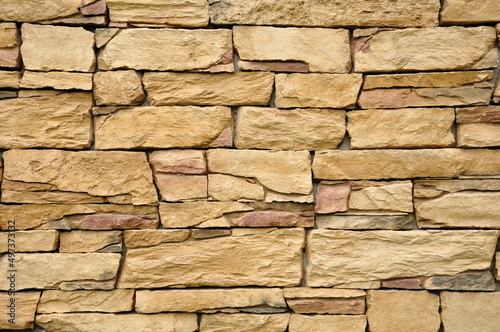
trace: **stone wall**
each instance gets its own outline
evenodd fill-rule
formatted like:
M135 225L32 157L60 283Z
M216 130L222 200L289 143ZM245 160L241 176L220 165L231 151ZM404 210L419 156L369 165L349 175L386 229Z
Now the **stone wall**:
M498 77L500 1L496 0L311 0L3 0L0 9L0 118L1 186L0 223L0 329L59 332L195 332L337 332L499 332L500 320L500 88Z

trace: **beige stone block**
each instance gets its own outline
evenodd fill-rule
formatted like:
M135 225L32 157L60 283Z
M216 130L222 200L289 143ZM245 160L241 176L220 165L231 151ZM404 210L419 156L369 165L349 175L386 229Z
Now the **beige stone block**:
M468 123L464 124L459 124L457 127L457 147L496 147L500 146L500 123Z
M208 315L206 314L202 315L200 325L200 332L232 331L249 332L286 332L290 316L290 314L280 314L266 315L262 314L258 315L254 314L223 314L218 314Z
M4 178L2 185L2 202L31 203L49 202L54 203L79 203L70 193L81 193L83 197L97 198L102 202L140 205L157 203L157 194L153 184L152 174L145 153L116 151L111 152L91 151L72 152L59 150L9 150L3 154L5 163ZM53 195L47 199L43 194L48 191ZM20 186L8 189L11 184L19 184Z
M347 113L347 128L350 139L350 149L396 148L421 148L444 147L454 147L455 141L452 131L455 119L455 114L453 109L449 108L437 109L439 108L411 108L406 109L376 109L357 111L352 111Z
M387 182L365 181L355 181L351 183L351 189L348 206L349 206L349 211L375 211L396 212L413 212L412 190L413 186L411 181L395 181Z
M53 230L44 231L40 230L22 231L17 230L17 225L9 224L10 226L14 226L15 232L4 232L0 233L0 253L5 253L9 251L17 253L19 252L55 251L58 247L59 233ZM8 229L10 228L1 226L2 229Z
M21 74L20 72L6 71L0 71L0 88L19 89Z
M456 109L456 122L459 124L482 123L500 123L500 106L494 106L490 105L488 106L468 107Z
M367 317L370 330L374 332L391 330L395 332L402 331L436 332L440 329L439 300L439 296L425 291L374 290L369 290L367 293Z
M117 287L123 288L195 287L204 286L234 287L239 286L265 286L269 287L294 286L299 285L302 277L302 248L304 244L304 229L276 229L270 228L253 230L245 229L234 229L232 236L219 237L202 240L190 240L180 243L164 243L151 248L129 249L125 257Z
M97 48L101 48L106 45L109 41L119 33L121 29L117 28L113 28L109 27L111 28L97 28L94 35L95 39L95 44Z
M355 108L357 97L363 81L362 75L358 74L277 74L275 79L276 83L276 106L280 108L307 107L342 108Z
M274 80L274 74L265 72L246 72L224 73L209 74L205 73L167 73L149 72L144 74L143 80L145 88L148 93L148 100L150 104L154 106L171 105L221 105L228 106L251 105L267 105L270 100L273 88Z
M92 94L85 92L71 92L51 96L9 99L0 101L0 146L5 149L18 148L33 148L37 147L50 148L80 149L89 147L92 139L90 110L92 106Z
M422 231L418 230L405 232L397 231L340 231L319 229L311 231L309 235L307 251L308 262L307 273L307 286L312 287L329 287L347 282L360 282L380 280L403 277L417 277L441 275L454 275L461 272L472 270L483 270L489 268L498 237L498 231Z
M262 186L251 179L244 178L221 174L208 174L208 194L211 199L222 201L250 201L254 200L261 201L265 199L265 192Z
M53 70L72 71L91 72L95 70L94 37L93 33L86 30L80 27L72 27L41 25L23 24L22 29L22 41L21 52L23 59L24 66L28 70L49 71Z
M0 23L0 48L8 48L18 46L20 41L19 38L19 33L16 24L12 22L4 22Z
M171 149L173 150L155 151L149 154L149 162L155 173L171 173L194 174L206 174L207 170L205 155L204 150L189 150Z
M5 0L2 4L2 11L0 14L0 21L34 22L70 16L79 12L79 8L96 1L94 0L66 0L61 2L60 0L45 0L41 2L37 0L27 0L20 2L16 0Z
M233 313L242 312L269 313L282 312L286 311L286 304L283 295L283 290L278 288L236 288L232 289L197 289L175 290L140 290L136 292L136 311L140 313L175 312L196 312L213 313L218 312Z
M305 63L299 62L288 62L262 61L249 61L239 60L237 64L239 69L243 71L263 71L282 72L309 73L309 65Z
M54 96L66 93L69 93L65 91L56 90L48 89L46 90L20 90L18 91L19 95L19 98L28 98L35 97L50 96Z
M317 109L296 109L284 110L273 108L241 107L237 112L235 135L235 146L240 149L261 149L284 150L309 150L336 149L345 136L345 110Z
M365 310L365 291L361 290L338 289L324 288L315 288L300 287L296 288L285 288L284 293L287 304L294 313L306 313L329 314L364 314Z
M336 215L329 214L331 215L316 215L316 225L320 228L336 229L357 230L362 230L366 229L375 230L379 229L400 230L404 229L409 230L413 228L413 219L407 214L379 214L357 215L335 214Z
M19 68L21 64L20 49L20 35L15 23L8 22L2 22L0 25L0 67L15 68Z
M493 332L497 331L500 324L500 317L498 314L498 304L500 300L500 293L496 292L490 293L464 292L441 292L441 317L445 331L451 331L470 332L474 331L489 332Z
M177 242L182 242L188 238L190 234L190 231L185 229L170 230L160 229L156 229L154 230L127 230L123 232L124 243L127 248L134 248L149 247L158 245L162 243Z
M60 90L92 90L92 74L90 73L57 72L43 72L25 71L20 82L20 88L37 89L52 88Z
M500 21L500 3L494 0L443 0L442 5L440 20L441 23L447 25L458 24L456 25L465 24L494 23Z
M63 253L74 253L97 252L103 253L122 252L122 231L89 231L75 230L70 232L62 232L60 235L60 245L59 252Z
M315 208L315 212L319 214L324 214L347 211L348 209L349 196L351 192L351 182L333 182L321 181L318 186L318 191L316 197Z
M46 290L43 293L37 308L37 313L58 313L81 312L117 312L132 311L134 307L134 290L117 289L108 291L84 291L86 290L74 291Z
M366 317L363 315L304 315L292 314L290 318L289 329L290 332L327 332L332 331L355 332L364 332L366 328Z
M142 86L141 79L141 75L132 70L124 70L120 71L103 71L95 73L93 82L94 86L94 95L97 105L139 105L143 103L145 96Z
M495 291L495 280L492 274L488 269L483 271L468 271L457 274L453 276L433 276L424 281L423 286L425 289L434 290L447 290L470 291Z
M212 229L195 229L191 230L191 236L195 239L205 239L219 237L225 236L229 236L233 233L231 229L220 229L214 228Z
M0 329L5 330L15 330L32 329L34 328L35 314L37 308L37 304L40 298L40 292L16 292L14 296L10 296L8 292L0 292L0 305L4 312L2 319L0 321ZM8 307L14 303L14 310ZM13 298L15 302L11 302Z
M99 68L103 70L126 69L162 71L207 71L211 72L234 71L232 47L232 31L227 29L207 30L165 29L122 29L113 37L99 53L98 62ZM168 47L158 48L158 45L168 45Z
M97 116L95 120L96 130L95 129L96 148L104 150L115 149L127 149L174 148L227 147L232 146L232 118L230 108L219 106L214 107L176 106L152 107L146 106L120 109L108 115Z
M423 289L422 283L424 282L424 278L420 277L414 277L410 278L395 278L381 281L381 288L386 288L407 289L412 289L414 290Z
M173 202L194 200L207 199L208 195L207 187L208 185L207 175L195 175L169 174L161 173L159 174L155 174L155 182L159 190L162 200Z

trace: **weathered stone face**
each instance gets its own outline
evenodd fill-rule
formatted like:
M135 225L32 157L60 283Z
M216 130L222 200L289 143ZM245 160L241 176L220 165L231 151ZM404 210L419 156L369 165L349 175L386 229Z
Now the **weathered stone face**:
M134 290L117 289L108 291L71 291L49 290L44 291L37 308L37 313L58 313L81 312L120 312L133 310L133 304Z
M334 289L324 288L310 288L302 287L300 288L285 288L285 296L288 306L296 313L338 314L364 314L365 310L365 291L359 290Z
M187 239L190 235L190 231L185 229L169 230L165 230L161 229L159 230L127 230L123 232L124 243L127 248L134 248L149 247L158 245L162 243L175 242L181 242Z
M94 86L94 95L97 105L141 105L145 98L145 94L142 88L141 77L137 72L130 70L125 71L103 71L95 73L93 82Z
M491 147L500 146L500 106L483 106L485 107L461 108L456 110L457 122L457 146L462 147ZM497 87L498 92L500 93L500 89Z
M316 223L319 228L360 230L364 229L371 230L383 229L398 230L406 229L407 230L412 229L413 225L413 219L407 214L390 214L380 215L376 214L362 215L331 214L327 215L316 215Z
M290 318L289 329L290 332L326 332L334 330L349 332L362 332L366 330L366 317L363 315L300 315L292 314Z
M14 252L32 252L51 251L55 251L58 247L59 233L56 231L47 230L49 231L20 231L16 230L15 235L14 242L10 241L9 233L5 232L0 233L0 253L5 253L9 251L8 243L15 244ZM16 219L10 219L16 222L16 229L19 229ZM1 225L3 229L8 229L8 225ZM11 245L10 249L13 249Z
M16 23L8 23L0 22L0 67L15 68L19 68L21 63L20 50L20 39L19 32L15 24Z
M424 281L423 286L425 289L434 290L446 290L469 291L495 291L495 281L490 271L486 270L484 271L471 271L463 272L453 276L437 276L431 277Z
M257 315L253 314L220 314L208 315L204 314L201 319L200 326L200 331L207 332L213 332L227 330L246 332L285 332L287 328L290 317L290 314Z
M494 23L500 21L500 4L494 0L444 0L442 4L440 23L448 25L459 24Z
M60 72L46 72L24 71L20 84L21 88L35 89L52 88L60 90L92 90L92 73Z
M213 199L220 201L248 201L254 200L263 201L265 198L265 192L263 187L254 181L244 178L221 174L208 174L208 195Z
M201 150L187 150L173 149L171 150L155 151L149 154L149 161L155 173L170 173L193 174L205 174L207 171L206 166L205 153Z
M59 0L50 0L41 2L37 0L28 0L21 2L13 0L7 0L2 3L2 11L0 14L0 21L34 22L43 21L72 15L79 13L78 9L95 1L96 0L67 0L63 1Z
M62 232L60 236L60 245L59 252L75 253L84 252L99 252L103 253L120 252L122 251L122 231L78 231Z
M34 328L35 314L37 308L37 304L40 298L40 292L16 292L16 296L12 297L6 292L2 292L0 295L0 305L4 311L4 316L0 321L0 329L7 330L30 329ZM12 298L15 298L15 308L13 313L14 317L10 316L11 311L9 307ZM10 318L14 318L15 324L9 322Z
M0 71L0 88L6 88L19 89L21 74L20 72L4 71Z
M393 212L413 212L412 193L412 183L408 181L374 182L376 181L353 181L351 184L351 189L348 206L349 206L349 211L354 213L362 211L382 211L390 213Z

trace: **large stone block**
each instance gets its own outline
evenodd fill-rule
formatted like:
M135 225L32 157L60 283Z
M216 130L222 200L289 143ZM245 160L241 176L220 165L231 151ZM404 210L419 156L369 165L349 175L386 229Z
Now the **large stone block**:
M286 332L290 316L290 314L257 315L253 314L223 314L202 315L200 325L200 332L234 331L247 332Z
M94 86L94 95L97 105L139 105L143 103L145 96L142 86L141 75L136 72L131 70L125 71L102 71L95 73L93 82Z
M481 106L483 107L459 108L456 110L457 124L457 129L456 133L457 137L457 147L493 147L500 146L500 106ZM500 93L500 88L497 87L498 92Z
M2 2L2 10L0 13L0 21L36 22L60 18L71 16L79 13L79 8L95 2L97 0L46 0L42 1L36 0L25 0L21 2L14 0L6 0Z
M84 291L86 290L76 291L46 290L43 293L37 308L37 313L58 313L81 312L117 312L132 311L134 308L134 290L117 289L108 291Z
M16 230L15 232L4 232L0 233L0 253L5 253L9 251L14 252L31 252L54 251L58 248L59 233L57 231L51 230L44 231L40 230L20 231L17 225L17 220L11 219L9 226L13 226ZM2 221L0 225L3 230L9 229L6 221L4 226Z
M8 292L0 292L0 305L4 312L0 321L0 329L9 331L14 330L34 329L35 313L37 308L37 304L40 298L40 292L16 292L14 296L10 296ZM13 312L9 306L12 305L12 299L15 299Z
M495 0L443 0L440 18L440 23L448 25L474 24L487 23L494 23L500 21L500 3Z
M297 313L320 314L364 314L365 310L365 291L361 290L338 289L322 288L317 288L298 287L294 288L285 288L284 293L287 304L293 312Z

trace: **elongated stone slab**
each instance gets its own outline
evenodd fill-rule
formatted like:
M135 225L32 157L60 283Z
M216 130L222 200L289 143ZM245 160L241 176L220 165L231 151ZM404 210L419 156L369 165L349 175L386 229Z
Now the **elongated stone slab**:
M314 288L300 287L298 288L285 288L284 293L288 306L296 313L338 314L364 314L365 310L365 291L359 290L336 289L322 288Z
M270 228L253 230L245 229L238 230L234 228L232 236L219 237L202 240L190 240L180 243L164 243L154 247L128 250L122 268L117 288L197 287L202 286L217 286L221 287L244 286L295 286L299 284L302 276L302 259L301 249L304 244L304 229L274 229ZM240 264L243 260L247 264Z
M483 271L471 271L463 272L453 276L433 276L424 281L423 286L425 289L434 290L446 290L469 291L495 291L495 279L489 270L485 270Z
M89 231L75 230L70 232L61 232L60 237L59 252L73 253L96 252L105 253L122 252L122 231Z
M0 292L0 305L4 311L3 317L0 320L0 329L5 330L17 330L30 329L34 328L35 314L37 308L37 304L40 298L40 292L17 292L13 295L6 292ZM13 298L15 302L11 302Z
M5 253L9 251L18 252L31 252L54 251L58 248L59 233L56 231L50 231L52 230L44 231L40 230L22 231L18 230L17 222L15 219L11 219L9 225L16 229L15 233L11 232L4 232L0 233L0 253ZM2 222L0 225L2 229L9 229L6 222L5 228Z
M21 42L19 32L17 28L15 23L9 22L2 22L0 25L0 67L13 68L19 68L21 64L20 49Z
M495 23L500 21L500 2L493 0L443 0L440 19L441 24L450 25L476 24L487 23Z
M92 90L92 73L58 72L44 72L24 71L20 84L21 88L35 89L52 88L60 90Z
M258 315L254 314L223 314L216 314L210 315L204 314L201 319L200 326L200 332L213 332L226 330L246 332L255 332L259 331L266 332L285 332L287 328L290 316L290 314L280 314L266 315L262 314Z
M137 248L154 246L158 245L162 243L171 242L182 242L188 238L190 234L190 230L185 229L167 230L163 229L153 230L127 230L123 232L124 243L127 248Z
M166 174L170 173L193 174L207 174L205 152L201 150L172 149L168 150L155 151L149 154L149 162L155 173L164 173Z
M37 308L37 313L58 313L81 312L117 312L132 311L134 306L133 304L134 290L115 289L108 291L72 291L50 290L44 291Z
M312 230L309 236L307 251L308 258L307 277L307 285L311 287L329 287L348 282L360 282L401 277L444 275L451 275L470 270L489 269L498 237L498 231L368 231L360 232L350 231Z
M381 229L400 230L404 229L409 230L413 228L413 220L408 214L392 215L379 215L375 214L371 215L359 215L331 214L329 215L316 215L316 223L319 228L337 229L356 230L362 230L367 229L374 230Z
M50 0L41 2L37 0L28 0L20 2L15 0L7 0L2 3L2 11L0 14L0 21L7 21L30 22L35 22L70 16L79 13L79 8L92 3L96 0Z
M365 315L304 315L292 314L290 318L289 329L290 332L328 332L333 330L347 332L365 332L367 323Z
M457 146L462 147L491 147L500 146L500 106L486 106L482 107L462 108L456 110L457 122L457 129L456 133L457 137ZM496 89L500 92L499 88Z

